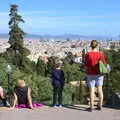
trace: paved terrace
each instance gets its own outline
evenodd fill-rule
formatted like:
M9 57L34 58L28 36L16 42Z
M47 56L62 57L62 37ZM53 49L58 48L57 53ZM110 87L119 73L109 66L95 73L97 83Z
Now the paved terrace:
M62 107L64 108L56 108L46 107L47 106L40 108L36 110L22 109L15 109L11 111L6 109L7 108L0 108L0 120L120 120L120 110L113 109L107 108L103 108L103 111L99 111L95 110L92 112L90 112L86 111L86 107L88 106L76 106L68 108Z

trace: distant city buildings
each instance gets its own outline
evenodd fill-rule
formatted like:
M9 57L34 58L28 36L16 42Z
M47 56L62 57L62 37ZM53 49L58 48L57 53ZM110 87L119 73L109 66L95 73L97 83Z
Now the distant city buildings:
M31 54L27 57L33 61L37 62L38 58L39 58L47 62L49 57L54 56L62 59L66 57L68 55L66 54L70 52L75 56L74 61L74 62L79 63L83 62L82 61L82 51L84 48L86 52L90 50L90 40L81 40L75 39L77 40L60 39L62 40L53 38L49 39L41 38L43 39L37 40L32 39L26 40L25 41L25 47L29 49L31 53ZM120 41L114 41L110 40L104 41L100 40L102 41L99 41L99 48L105 49L109 49L114 48L115 50L120 49ZM9 43L8 45L7 40L0 40L0 53L4 52L9 46Z

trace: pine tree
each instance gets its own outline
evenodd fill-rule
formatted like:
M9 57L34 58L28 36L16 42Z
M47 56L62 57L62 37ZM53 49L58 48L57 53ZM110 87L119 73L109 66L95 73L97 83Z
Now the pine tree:
M46 65L44 61L39 58L36 65L36 69L38 74L42 76L46 76Z
M48 75L51 75L52 72L55 68L55 63L56 57L50 57L48 60L47 67L47 71Z
M9 32L9 39L8 43L10 44L10 48L7 49L7 53L15 60L13 60L16 65L17 66L21 66L24 59L29 53L29 49L28 51L25 47L24 49L24 39L23 41L25 34L24 32L19 26L20 23L24 23L24 19L23 21L22 16L21 17L18 13L18 6L14 4L12 5L11 5L9 17L10 17L10 20L8 24L9 24L10 31Z

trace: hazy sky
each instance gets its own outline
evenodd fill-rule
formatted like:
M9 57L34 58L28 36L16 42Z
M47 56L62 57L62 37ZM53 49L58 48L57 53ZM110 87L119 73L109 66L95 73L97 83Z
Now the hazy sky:
M8 17L9 11L9 5L14 3L19 5L19 9L20 15L21 13L23 17L26 22L23 26L24 30L28 33L45 34L64 34L68 33L86 35L105 35L118 36L120 32L120 0L1 0L0 3L0 33L3 33L8 32L8 25L9 15Z

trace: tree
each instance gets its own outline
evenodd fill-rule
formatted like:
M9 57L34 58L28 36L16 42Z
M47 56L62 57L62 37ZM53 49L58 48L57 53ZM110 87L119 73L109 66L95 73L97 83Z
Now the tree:
M83 49L82 52L82 62L84 65L85 55L85 49Z
M55 63L56 57L50 57L48 60L47 66L47 70L48 74L51 74L53 70L54 68L55 70Z
M120 92L120 88L119 83L120 85L120 79L119 81L120 77L120 73L119 75L120 67L120 50L117 50L117 51L112 48L109 50L103 50L105 49L101 50L105 53L105 57L107 62L110 66L111 70L109 74L105 75L104 86L105 101L107 102L108 98L112 95L112 93L116 92Z
M46 65L44 61L39 58L36 65L36 69L38 74L42 76L46 76Z
M68 52L66 58L65 57L64 62L70 62L68 63L73 64L74 54L73 56L72 52Z
M24 39L23 41L25 33L24 32L19 26L20 23L24 23L24 19L23 21L22 16L21 17L18 13L18 6L14 4L12 5L11 5L9 17L10 17L10 20L8 24L9 24L10 31L9 32L9 39L8 43L10 44L10 48L7 49L7 53L11 58L15 59L13 61L15 65L16 63L16 66L21 66L24 59L24 57L25 57L29 54L29 50L25 48L24 47Z

